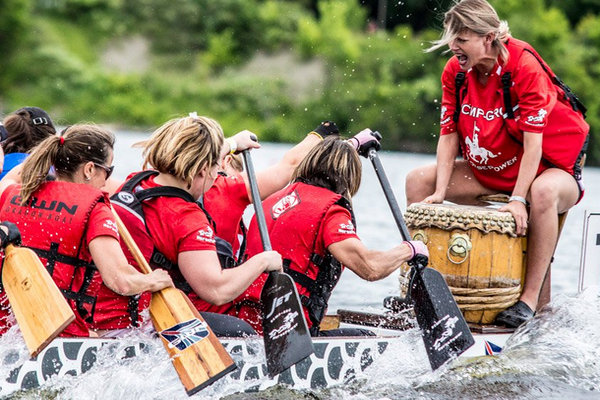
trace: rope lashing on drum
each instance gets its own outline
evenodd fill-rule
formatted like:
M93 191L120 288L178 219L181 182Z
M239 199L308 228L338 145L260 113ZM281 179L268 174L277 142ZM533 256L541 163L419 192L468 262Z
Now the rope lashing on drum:
M522 286L518 286L505 288L460 288L450 286L450 289L459 307L463 311L478 311L498 309L504 309L516 303L520 296Z
M461 311L479 311L504 309L514 304L518 301L522 289L521 284L517 286L502 288L469 288L448 286L450 289ZM399 278L401 295L405 296L409 283L409 278L401 271Z

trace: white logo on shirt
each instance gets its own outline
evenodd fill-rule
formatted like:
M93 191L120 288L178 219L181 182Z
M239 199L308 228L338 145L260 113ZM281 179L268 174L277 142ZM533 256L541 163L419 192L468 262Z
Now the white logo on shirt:
M356 234L354 225L353 224L351 220L350 221L349 219L347 224L341 223L339 225L338 233L349 234Z
M450 116L444 118L447 111L447 107L445 106L441 106L440 124L443 125L449 122L450 120Z
M202 241L210 243L214 243L216 242L214 238L214 231L209 227L207 227L206 230L199 230L196 239Z
M489 159L497 157L497 155L488 150L484 148L479 146L478 141L478 133L480 130L476 125L476 123L474 123L473 137L472 141L467 135L465 142L468 147L467 151L469 157L475 162L482 164L487 164ZM475 158L480 157L479 161Z
M103 224L103 227L111 230L118 234L118 228L116 222L113 221L109 219L106 219Z
M280 215L299 204L300 200L297 192L295 191L280 199L279 201L274 204L271 210L272 218L277 219Z
M526 123L533 126L543 126L544 121L547 114L547 111L544 109L540 109L538 112L537 116L531 116L527 117Z

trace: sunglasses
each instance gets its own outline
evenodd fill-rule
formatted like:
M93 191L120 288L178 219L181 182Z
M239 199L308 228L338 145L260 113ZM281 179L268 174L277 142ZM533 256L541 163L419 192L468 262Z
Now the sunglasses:
M94 165L102 169L106 172L106 179L108 179L112 174L114 170L114 165L109 167L101 164L95 163L94 164Z

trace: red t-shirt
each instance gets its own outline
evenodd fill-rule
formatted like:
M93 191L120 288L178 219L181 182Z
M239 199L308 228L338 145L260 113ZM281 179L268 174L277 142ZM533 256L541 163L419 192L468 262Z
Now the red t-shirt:
M185 251L206 250L216 251L213 229L204 213L196 203L192 203L178 197L158 197L144 201L144 213L147 226L157 249L173 262L177 262L178 254ZM141 182L140 186L144 189L162 186L155 182L153 175L147 179ZM132 177L135 173L130 175L128 179Z
M157 197L144 201L144 213L147 226L156 248L172 262L177 263L178 259L178 254L187 251L196 251L207 250L216 252L215 239L215 233L205 214L196 203L189 202L183 199L175 197ZM206 311L211 305L198 297L196 293L192 292L187 295L199 311ZM141 182L140 186L144 189L162 186L155 182L154 177L154 175ZM203 268L200 264L196 268ZM136 174L129 175L128 179Z
M244 212L251 202L248 196L246 185L242 176L239 174L232 176L225 176L219 175L216 179L213 185L203 196L203 204L206 210L214 221L216 226L217 236L231 244L234 256L238 258L238 252L243 238L240 225Z
M478 81L477 74L471 69L466 74L466 95L462 101L458 125L454 122L452 117L456 107L455 86L455 78L460 69L457 58L453 56L447 63L442 75L442 84L441 135L458 132L464 155L476 177L485 187L507 192L511 192L515 185L523 152L523 146L515 141L509 134L507 125L503 117L504 107L501 78L503 71L502 67L497 63L488 77L488 82L484 86ZM524 52L520 60L518 70L513 73L514 88L519 94L519 109L515 119L520 130L542 134L548 121L546 117L552 110L556 102L556 89L533 55ZM540 163L538 174L548 167Z

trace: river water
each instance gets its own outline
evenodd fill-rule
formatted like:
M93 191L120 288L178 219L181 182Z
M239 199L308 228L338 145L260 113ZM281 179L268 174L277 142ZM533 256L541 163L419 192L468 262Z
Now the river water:
M415 353L412 345L389 350L357 379L344 387L315 391L297 391L276 387L260 394L235 394L243 389L239 383L228 382L226 377L192 398L269 399L561 399L600 399L600 303L595 293L577 294L584 211L600 211L600 168L587 167L584 172L586 195L579 205L570 211L556 252L552 272L553 299L550 305L531 322L514 334L501 355L459 363L442 371L431 373L424 351ZM79 377L58 379L53 386L54 390L22 394L18 398L130 399L188 399L163 352L157 351L123 363L96 368ZM393 220L386 201L370 162L364 159L362 186L354 200L358 235L369 248L384 250L393 247L402 240ZM386 296L398 294L398 273L377 282L365 282L347 270L343 275L330 300L330 312L340 309L382 311L382 301ZM406 173L414 167L434 162L435 156L381 151L380 156L401 208L405 210L404 181ZM115 152L115 177L122 179L129 173L141 169L140 149L132 149L131 144L147 137L147 133L122 132L118 135ZM252 155L257 171L275 162L292 146L281 144L263 144L263 148L253 151ZM5 337L0 342L0 353L13 343Z

